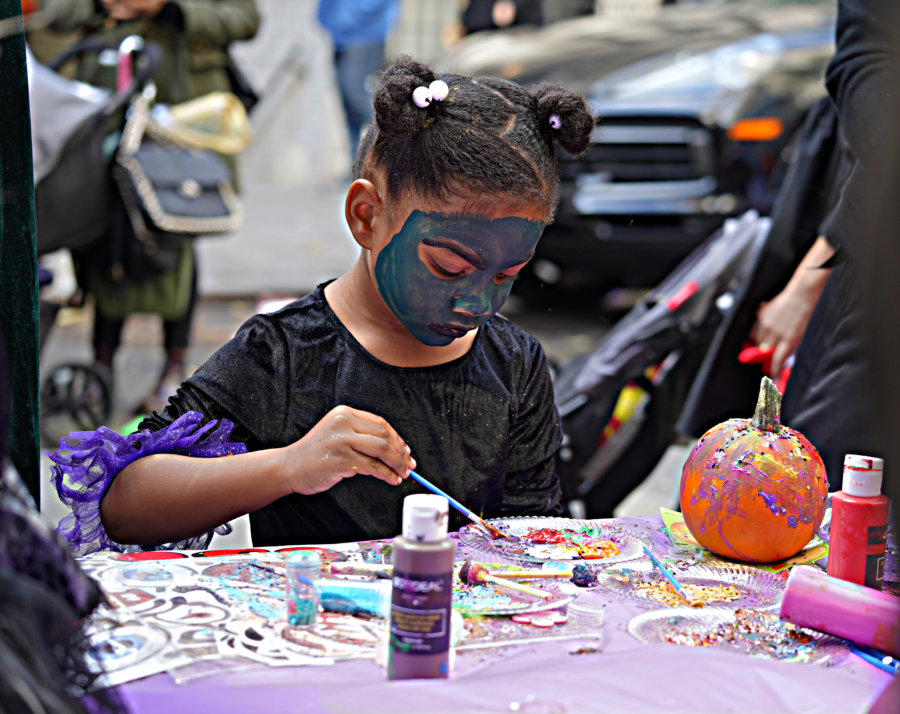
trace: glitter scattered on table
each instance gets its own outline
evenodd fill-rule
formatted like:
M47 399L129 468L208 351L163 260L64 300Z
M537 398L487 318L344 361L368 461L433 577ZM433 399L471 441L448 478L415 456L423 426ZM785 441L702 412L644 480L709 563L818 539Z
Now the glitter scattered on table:
M747 608L732 610L724 608L704 608L700 610L685 607L647 612L634 618L629 622L628 631L641 642L664 642L682 646L724 648L735 649L748 655L798 662L819 662L838 655L846 656L846 647L835 638L781 621L776 613Z

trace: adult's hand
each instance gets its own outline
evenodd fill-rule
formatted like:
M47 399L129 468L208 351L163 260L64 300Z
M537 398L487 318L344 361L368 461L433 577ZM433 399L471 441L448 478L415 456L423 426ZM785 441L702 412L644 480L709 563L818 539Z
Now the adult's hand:
M762 349L772 348L772 355L768 363L767 375L775 379L779 376L788 357L796 351L814 308L815 300L810 303L808 297L795 290L786 289L769 301L761 303L757 311L757 320L751 331L750 338Z
M773 348L772 357L769 367L768 376L778 379L788 357L794 353L799 344L820 295L830 273L830 269L821 267L835 252L825 237L819 236L803 258L783 290L770 301L761 303L757 311L757 320L750 332L750 338L762 349Z
M295 492L308 495L326 491L342 480L360 475L371 475L392 485L399 485L409 474L409 469L415 467L415 460L411 457L409 448L399 435L383 418L372 413L341 405L330 410L303 438L284 449L283 469Z

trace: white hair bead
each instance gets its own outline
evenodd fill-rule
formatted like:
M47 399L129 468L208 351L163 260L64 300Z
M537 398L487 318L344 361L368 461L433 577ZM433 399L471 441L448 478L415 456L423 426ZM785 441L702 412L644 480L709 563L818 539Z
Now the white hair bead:
M428 87L420 86L413 90L412 97L416 106L420 108L427 108L431 103L433 98L431 92Z
M559 130L561 127L561 119L559 115L554 113L549 116L548 120L551 127L555 130Z
M438 79L430 83L428 88L434 101L438 101L441 102L445 100L449 93L449 86L442 80Z

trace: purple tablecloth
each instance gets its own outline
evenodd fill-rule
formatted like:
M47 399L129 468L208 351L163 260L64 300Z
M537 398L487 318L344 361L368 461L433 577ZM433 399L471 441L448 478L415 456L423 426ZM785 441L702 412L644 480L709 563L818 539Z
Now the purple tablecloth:
M895 678L851 655L837 663L807 664L752 657L719 649L641 644L625 630L629 619L646 610L638 602L623 601L597 590L582 594L577 602L601 610L602 643L598 651L578 647L575 641L549 641L485 650L459 652L450 681L387 682L384 668L369 660L340 661L331 666L299 667L268 667L257 664L242 670L204 677L179 686L165 673L119 687L134 714L225 712L369 712L524 712L528 714L554 714L608 711L841 713L866 712ZM884 696L872 712L900 711L899 678L893 682L890 704ZM659 518L641 519L659 546L669 545L658 529Z

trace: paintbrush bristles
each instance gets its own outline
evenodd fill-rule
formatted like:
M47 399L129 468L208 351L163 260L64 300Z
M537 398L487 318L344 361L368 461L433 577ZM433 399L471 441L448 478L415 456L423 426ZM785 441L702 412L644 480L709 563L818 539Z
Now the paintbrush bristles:
M528 586L494 577L481 565L473 564L467 559L460 568L459 576L462 581L471 584L481 584L490 583L498 587L516 591L544 599L552 599L552 593Z
M460 580L465 583L469 583L468 576L469 570L471 566L470 560L466 559L460 569L458 575Z
M470 512L469 516L472 521L486 530L494 539L499 538L508 538L509 536L485 520Z
M467 571L467 580L471 583L481 583L486 582L487 578L489 575L488 571L483 566L477 565L472 565Z

